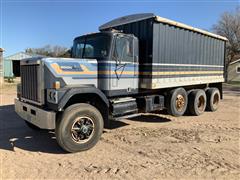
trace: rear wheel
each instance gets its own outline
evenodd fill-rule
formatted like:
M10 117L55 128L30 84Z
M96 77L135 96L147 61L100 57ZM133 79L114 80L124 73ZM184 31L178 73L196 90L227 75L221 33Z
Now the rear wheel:
M220 100L220 93L218 89L216 88L210 88L206 90L207 100L207 110L210 111L216 111L218 108Z
M207 101L205 91L204 91L200 89L201 90L192 90L194 91L190 92L189 97L189 101L188 106L189 112L193 115L199 116L200 115L203 113L204 113L206 107L206 103Z
M178 88L176 89L172 89L174 90L170 91L167 101L167 107L168 113L174 116L180 116L184 114L187 108L188 100L187 92L182 88Z
M103 119L101 114L94 106L87 104L82 103L80 104L75 104L68 107L64 112L62 116L57 123L56 132L56 137L57 141L62 148L66 151L71 152L75 152L87 150L91 148L97 143L101 136L103 129Z

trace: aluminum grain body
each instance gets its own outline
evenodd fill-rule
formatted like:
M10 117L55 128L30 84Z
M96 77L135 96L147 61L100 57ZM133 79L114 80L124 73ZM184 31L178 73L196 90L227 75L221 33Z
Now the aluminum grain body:
M157 16L150 14L139 14L127 16L113 20L99 27L101 31L112 29L116 29L128 34L134 34L139 40L139 67L140 80L139 88L153 89L203 84L224 82L225 48L226 38L214 34L209 32L180 23Z

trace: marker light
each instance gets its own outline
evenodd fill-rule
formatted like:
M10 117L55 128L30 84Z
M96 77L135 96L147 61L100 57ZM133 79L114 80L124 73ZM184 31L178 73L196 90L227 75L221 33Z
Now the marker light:
M53 84L53 88L55 89L59 89L60 87L60 82L59 81L55 81Z

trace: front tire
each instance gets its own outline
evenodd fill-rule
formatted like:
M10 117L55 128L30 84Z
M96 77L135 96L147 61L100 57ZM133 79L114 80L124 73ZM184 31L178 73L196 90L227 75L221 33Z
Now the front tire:
M171 90L167 99L167 107L168 113L174 116L179 117L177 116L182 116L185 112L187 108L188 100L187 92L182 88L178 88L176 89Z
M80 104L75 104L68 107L58 121L55 134L56 134L56 138L58 143L65 151L70 152L77 152L87 150L93 147L97 143L101 136L103 129L103 119L101 114L93 105L82 103L78 103Z

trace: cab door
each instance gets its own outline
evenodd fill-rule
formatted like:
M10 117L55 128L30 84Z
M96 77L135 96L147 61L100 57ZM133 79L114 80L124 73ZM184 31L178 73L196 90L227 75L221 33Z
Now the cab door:
M135 40L133 35L129 35L117 34L114 40L113 53L112 57L115 62L112 65L111 86L110 84L111 90L121 93L126 94L136 93L135 92L137 91L138 87L138 55L136 50L134 49L138 49L138 42Z

